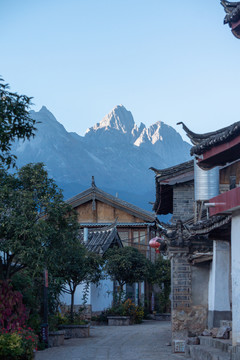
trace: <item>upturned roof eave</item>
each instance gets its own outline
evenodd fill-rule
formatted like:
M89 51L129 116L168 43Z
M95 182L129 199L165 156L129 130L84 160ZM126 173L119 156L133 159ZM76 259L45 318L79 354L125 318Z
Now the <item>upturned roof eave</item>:
M226 15L224 19L224 24L229 24L230 28L231 26L231 24L236 21L239 20L240 16L240 2L230 2L225 0L221 0L221 5L223 6L226 13Z
M207 151L212 149L212 148L222 144L227 143L235 138L240 135L240 121L238 121L228 126L215 131L215 132L208 133L202 134L203 135L192 133L182 122L184 130L189 137L189 133L195 134L196 136L192 142L195 145L190 149L190 154L193 156L198 156L202 155Z

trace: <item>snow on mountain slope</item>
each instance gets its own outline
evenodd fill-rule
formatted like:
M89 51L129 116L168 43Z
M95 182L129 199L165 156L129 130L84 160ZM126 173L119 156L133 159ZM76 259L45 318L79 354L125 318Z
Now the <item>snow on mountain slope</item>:
M127 133L129 134L135 125L133 117L130 111L127 111L125 107L123 105L119 105L117 106L116 106L102 119L100 123L95 124L92 128L87 129L86 133L88 133L92 131L96 132L100 129L104 129L105 131L110 129L114 129L125 134Z
M32 117L39 122L37 126L38 130L35 137L29 141L14 143L13 149L18 158L17 165L21 166L30 162L44 162L50 175L62 186L68 196L75 195L79 183L79 191L90 186L91 176L95 176L97 185L101 188L112 189L112 193L132 193L131 202L135 195L137 205L141 193L141 200L144 193L152 193L154 197L154 173L148 170L151 166L158 168L163 168L188 160L190 145L182 140L181 136L171 127L159 121L147 128L142 122L139 127L135 124L132 114L122 105L117 105L100 122L87 130L85 136L67 132L46 107L42 107L39 112L31 112ZM141 206L150 210L147 203L155 198L149 198Z

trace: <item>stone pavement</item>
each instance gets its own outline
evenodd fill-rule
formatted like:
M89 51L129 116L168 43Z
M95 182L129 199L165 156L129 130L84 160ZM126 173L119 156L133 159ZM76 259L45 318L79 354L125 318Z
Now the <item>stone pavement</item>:
M141 325L121 326L95 326L90 328L90 337L86 338L65 340L64 345L60 347L56 347L37 352L36 360L185 360L185 356L178 354L172 354L171 346L165 345L171 341L171 335L170 322L152 321L144 321Z

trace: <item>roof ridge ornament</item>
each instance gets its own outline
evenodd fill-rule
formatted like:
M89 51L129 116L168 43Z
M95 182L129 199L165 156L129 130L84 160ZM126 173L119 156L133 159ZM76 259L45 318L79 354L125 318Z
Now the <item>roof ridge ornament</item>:
M96 187L95 180L94 176L92 176L92 188L95 188Z
M199 134L197 134L193 132L182 122L178 122L177 125L182 125L183 130L187 133L186 134L190 139L192 143L192 144L197 145L199 142Z

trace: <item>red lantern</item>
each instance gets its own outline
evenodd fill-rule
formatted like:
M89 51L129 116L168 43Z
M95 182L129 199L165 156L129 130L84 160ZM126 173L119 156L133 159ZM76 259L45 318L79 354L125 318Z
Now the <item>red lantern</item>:
M156 253L160 253L160 252L159 248L161 244L160 244L159 240L163 240L159 237L156 237L154 238L149 241L149 245L151 248L155 248Z

